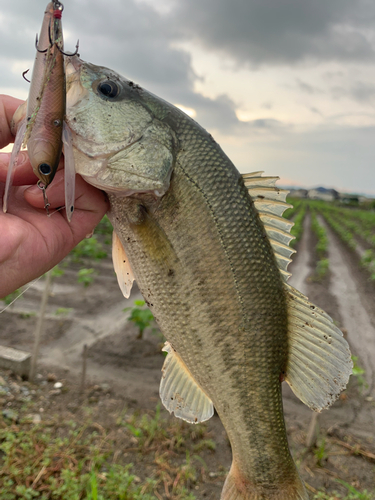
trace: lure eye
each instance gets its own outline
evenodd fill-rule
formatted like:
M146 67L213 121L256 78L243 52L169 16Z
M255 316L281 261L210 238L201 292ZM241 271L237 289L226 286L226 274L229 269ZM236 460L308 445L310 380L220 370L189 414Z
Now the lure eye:
M52 169L48 164L44 163L40 165L39 166L39 172L43 175L47 175L51 174L52 170Z
M110 80L106 80L98 85L98 92L103 96L109 98L114 98L119 94L120 90L118 84Z

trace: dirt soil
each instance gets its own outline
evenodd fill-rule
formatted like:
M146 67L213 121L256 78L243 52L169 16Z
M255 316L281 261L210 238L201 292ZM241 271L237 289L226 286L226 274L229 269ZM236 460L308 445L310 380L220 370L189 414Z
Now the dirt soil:
M86 288L76 282L77 265L70 265L63 276L56 278L48 306L45 331L38 366L38 376L33 390L41 402L40 418L44 421L57 412L61 419L69 419L73 414L78 418L86 404L90 405L96 422L110 431L116 429L116 417L125 407L146 411L153 410L159 401L158 390L164 357L160 351L164 340L159 332L146 331L143 339L137 339L137 330L128 320L129 312L124 312L140 295L135 285L130 300L125 300L119 290L110 259L93 264L90 260L85 267L94 267L97 273L94 283ZM360 379L352 377L348 387L331 409L320 414L311 447L305 446L313 413L295 397L285 383L283 388L286 425L291 449L312 498L317 491L346 493L347 489L336 480L342 480L362 491L367 490L375 493L375 402L374 371L375 365L375 310L374 305L375 291L369 288L366 275L359 269L356 256L342 246L335 236L329 233L330 274L321 282L314 281L315 254L313 250L314 238L308 229L308 219L306 229L290 269L294 275L290 282L308 296L310 300L327 311L341 327L359 358L358 363L365 368L364 383L360 384ZM41 279L27 291L22 298L0 315L0 344L32 352L33 335L43 284ZM216 414L208 423L208 434L216 443L216 450L203 456L207 469L190 488L198 499L218 500L225 476L231 464L231 449L219 419ZM87 370L84 393L80 392L83 347L88 349ZM48 373L53 373L66 389L60 393L51 394L52 386L47 380ZM6 409L17 408L17 398L3 397L2 402ZM129 451L126 456L126 461L137 464L140 459ZM30 387L29 383L18 380L17 385ZM3 372L3 379L11 380L11 375ZM160 491L161 498L173 498ZM356 300L355 307L348 308Z

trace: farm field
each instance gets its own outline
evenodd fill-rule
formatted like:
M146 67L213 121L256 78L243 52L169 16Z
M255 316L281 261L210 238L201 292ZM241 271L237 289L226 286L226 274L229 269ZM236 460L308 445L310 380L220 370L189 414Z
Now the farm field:
M103 220L93 239L87 240L55 271L35 383L24 381L8 372L0 372L0 482L1 500L42 498L49 499L130 499L218 500L231 460L231 452L223 427L216 415L204 425L190 426L171 416L159 405L158 390L164 356L161 352L163 338L154 325L147 326L141 339L136 324L129 321L135 300L142 300L135 285L130 300L125 300L119 290L110 259L110 226ZM289 269L293 274L290 283L308 296L311 301L323 308L340 326L349 342L355 359L355 370L348 387L331 409L312 419L313 413L296 398L284 383L285 416L291 450L312 499L334 500L339 499L375 500L375 212L317 201L299 200L287 215L294 221L295 247L297 252ZM44 283L41 279L0 316L0 344L31 351L36 318ZM83 348L87 345L86 379L82 389Z

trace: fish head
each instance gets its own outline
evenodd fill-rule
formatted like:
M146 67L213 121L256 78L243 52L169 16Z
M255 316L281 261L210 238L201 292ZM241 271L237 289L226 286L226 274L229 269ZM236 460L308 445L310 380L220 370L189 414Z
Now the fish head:
M76 170L87 182L107 192L123 196L129 196L135 193L153 193L157 196L162 196L168 189L174 162L175 139L170 126L163 122L163 112L159 113L149 105L143 89L111 70L85 62L75 56L66 58L67 96L66 121L73 135L73 145Z

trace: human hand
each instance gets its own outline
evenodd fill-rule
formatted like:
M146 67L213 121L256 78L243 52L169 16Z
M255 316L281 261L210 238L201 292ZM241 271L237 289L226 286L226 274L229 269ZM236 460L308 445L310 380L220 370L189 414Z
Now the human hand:
M10 193L7 214L0 210L0 297L4 297L24 284L42 275L57 264L83 239L90 234L109 208L107 199L104 193L86 183L78 174L76 177L75 210L70 224L67 220L65 210L61 210L48 217L45 210L42 191L36 186L37 178L34 174L26 152L21 152L19 159ZM0 95L0 149L14 141L10 128L10 121L15 111L22 101L9 96ZM46 190L50 205L50 213L65 204L64 193L64 180L63 159L53 182ZM0 153L0 201L3 197L10 153Z

